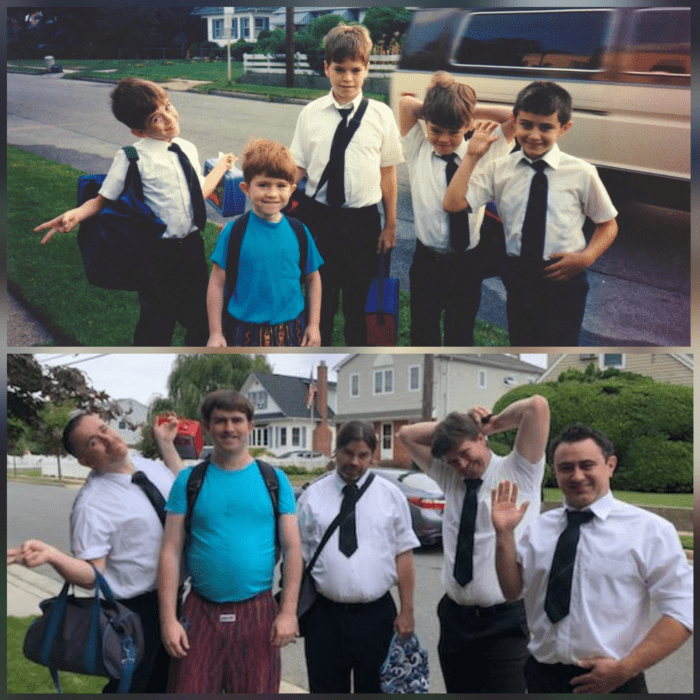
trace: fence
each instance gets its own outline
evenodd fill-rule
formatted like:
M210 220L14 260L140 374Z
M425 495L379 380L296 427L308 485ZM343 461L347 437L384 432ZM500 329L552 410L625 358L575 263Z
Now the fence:
M286 68L285 55L244 54L243 60L245 73L286 74ZM368 77L387 77L395 70L399 59L399 55L371 55ZM295 53L295 75L313 75L314 71L309 67L306 54Z

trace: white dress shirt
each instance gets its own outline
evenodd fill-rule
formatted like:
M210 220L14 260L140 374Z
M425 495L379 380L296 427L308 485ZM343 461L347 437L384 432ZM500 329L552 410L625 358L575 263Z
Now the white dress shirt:
M344 184L346 200L344 207L359 208L375 205L381 201L380 168L403 163L399 131L391 110L387 105L370 99L365 113L345 152ZM292 144L290 148L298 167L306 170L308 177L307 192L310 196L314 193L329 159L334 134L341 118L338 110L352 107L351 120L363 97L361 93L350 103L340 106L331 93L308 104L299 115ZM326 205L326 183L314 199Z
M105 577L117 599L127 599L156 589L157 569L163 532L163 527L153 506L142 489L131 481L132 475L119 473L99 473L92 470L77 495L72 508L70 519L72 552L75 557L88 560L106 557ZM164 464L131 454L130 459L135 470L143 471L167 500L175 476Z
M553 253L580 252L586 247L583 226L587 215L597 224L607 222L617 216L617 212L594 166L580 159L562 152L556 143L542 159L550 165L544 171L548 180L548 193L545 239L543 259L547 260ZM473 172L465 197L473 209L494 199L499 215L503 221L506 238L506 248L508 255L519 256L521 248L521 233L528 202L531 180L535 173L522 151L517 151L505 157L486 163L484 168Z
M563 508L548 511L530 523L523 531L517 546L518 559L522 565L524 599L531 635L529 650L537 660L543 663L573 664L580 658L600 655L617 659L625 657L644 637L650 629L650 602L654 603L661 614L671 616L691 631L693 627L693 573L681 546L675 527L659 516L643 509L619 501L610 492L589 506L595 517L581 527L573 574L570 613L555 625L550 622L544 610L548 577L558 537L566 526L567 519Z
M330 600L346 603L367 603L380 599L397 581L396 556L419 546L419 542L412 528L410 513L406 496L394 484L376 475L373 481L356 503L356 528L358 549L348 558L339 549L339 527L335 530L321 552L312 571L319 592ZM328 527L340 511L345 483L335 471L310 485L302 494L298 502L298 517L304 562L309 562ZM362 487L369 475L369 470L358 481L358 489Z
M168 150L171 143L157 139L145 138L133 144L139 156L137 163L141 177L145 202L168 226L162 238L182 238L197 229L194 223L194 213L190 193L182 166L176 153ZM111 200L117 200L123 191L129 162L124 152L121 148L115 158L100 191L103 196ZM180 138L171 140L178 145L187 156L202 185L204 181L197 151L193 144Z
M440 253L446 253L451 251L449 240L449 214L443 209L443 202L447 187L445 171L448 164L436 153L418 121L412 128L402 140L409 173L411 196L416 236L424 245ZM475 172L483 168L485 163L508 154L512 147L506 140L500 126L493 132L499 137L477 164ZM485 207L481 206L468 215L470 234L470 243L467 250L473 249L480 241L480 228L484 217ZM454 152L458 155L455 164L460 165L468 149L468 141L463 141Z
M491 490L497 487L500 480L507 479L517 484L520 496L530 504L523 520L516 530L516 535L526 522L536 517L540 510L541 498L541 485L544 474L544 456L533 465L515 450L504 458L492 453L490 461L482 477L482 483L477 494L477 513L475 527L473 558L473 579L464 588L455 580L453 573L459 528L466 489L463 477L441 459L433 459L428 473L444 490L446 502L443 521L443 585L448 596L459 605L487 607L505 602L498 580L495 565L495 552L496 536L491 520Z

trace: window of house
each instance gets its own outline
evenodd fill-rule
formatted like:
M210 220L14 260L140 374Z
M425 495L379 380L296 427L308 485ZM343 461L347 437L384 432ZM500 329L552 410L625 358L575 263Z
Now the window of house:
M301 446L300 445L300 432L301 432L299 427L293 427L292 430L292 446L297 447Z
M255 26L256 36L260 31L265 30L269 30L269 18L265 17L261 18L255 18Z
M619 353L615 353L611 354L602 354L602 363L603 369L612 368L622 369L624 366L624 355Z
M392 423L383 423L382 426L382 450L390 450L392 446Z
M487 372L484 370L478 370L477 384L478 388L485 389L487 384Z
M350 398L356 398L360 396L360 377L358 373L353 373L355 374L350 375Z
M251 402L256 410L267 409L267 400L268 396L266 391L249 391L248 394L248 398Z
M623 71L635 73L669 73L679 75L690 75L690 7L685 8L647 8L635 11L629 41L623 56Z
M127 427L126 421L122 420L120 421L119 422L119 429L121 430L125 430Z
M468 17L454 61L458 64L530 68L552 68L586 70L600 70L600 57L608 35L610 12L605 10L579 11L505 12L471 13Z
M238 19L239 18L231 18L231 38L232 40L236 40L239 38Z
M212 39L220 39L224 38L224 18L212 20Z
M282 446L286 446L287 444L287 428L285 427L280 427L279 440L279 445Z
M409 368L409 391L416 391L420 390L420 383L421 368L418 364Z
M374 373L374 394L382 394L393 393L393 369L389 369L387 370L376 370Z
M250 37L250 19L246 17L240 18L241 26L241 34L242 38L249 39Z
M302 426L301 431L301 443L300 445L303 449L307 447L307 443L306 436L307 430L306 426Z

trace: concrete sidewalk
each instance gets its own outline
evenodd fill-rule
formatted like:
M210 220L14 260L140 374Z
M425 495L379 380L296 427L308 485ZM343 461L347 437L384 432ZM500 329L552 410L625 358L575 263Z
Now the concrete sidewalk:
M55 580L19 565L7 566L7 616L17 617L21 618L40 614L39 604L41 600L57 595L62 588L62 584ZM309 692L302 688L282 680L279 693L284 694L304 693Z

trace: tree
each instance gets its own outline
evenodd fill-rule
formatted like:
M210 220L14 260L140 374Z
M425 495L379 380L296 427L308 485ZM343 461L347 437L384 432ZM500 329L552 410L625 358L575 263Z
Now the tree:
M573 423L584 423L602 431L614 442L619 464L613 482L614 488L641 491L672 492L692 492L693 396L692 387L660 383L647 376L616 370L599 373L587 370L583 372L570 369L561 374L557 381L519 387L505 394L494 406L494 413L515 401L539 393L549 400L551 415L550 437L554 437L566 426ZM515 430L490 437L494 449L500 454L512 448ZM548 470L548 484L554 483Z
M43 447L42 452L55 455L57 459L58 473L58 480L62 480L61 461L61 455L64 451L62 437L64 429L70 419L70 415L76 405L71 401L67 401L58 404L51 402L46 402L39 412L43 427L43 429L39 434L39 438L37 442Z
M409 26L413 13L405 8L385 7L372 7L367 10L363 23L370 33L373 42L376 47L388 49L391 43L400 42L400 38Z
M314 19L306 29L298 34L295 38L295 45L297 50L301 53L306 54L308 62L311 68L320 74L323 74L323 70L325 51L323 45L323 39L328 32L343 21L338 15L331 14L327 14Z
M178 355L168 380L169 397L176 412L183 417L193 418L197 416L200 403L204 396L211 391L218 389L240 389L245 379L251 371L271 372L264 355L257 355L252 358L249 354L198 354Z

